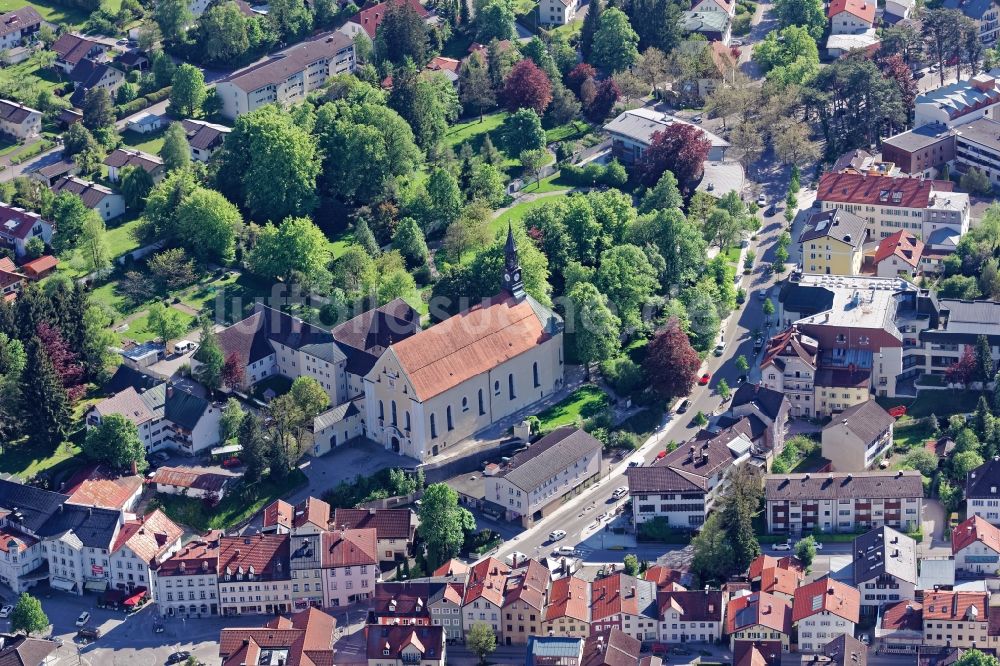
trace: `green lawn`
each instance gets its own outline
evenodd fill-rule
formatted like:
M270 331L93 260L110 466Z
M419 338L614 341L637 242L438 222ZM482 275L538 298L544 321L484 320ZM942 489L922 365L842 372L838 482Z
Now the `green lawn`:
M894 447L898 449L903 449L908 450L920 446L933 435L933 431L927 427L920 421L906 415L897 420L893 431Z
M116 226L109 226L105 236L109 255L113 260L128 252L138 249L140 245L131 232L139 225L139 218L120 218L109 223ZM87 269L78 251L74 250L70 255L60 258L60 263L57 270L61 273L73 279L87 275Z
M219 293L236 284L240 274L229 274L228 272L221 277L213 277L209 280L200 283L183 291L180 296L182 303L196 310L200 311L214 306L215 299Z
M165 130L157 132L144 134L127 130L122 133L123 144L129 147L154 155L158 155L164 141Z
M337 236L329 241L329 248L332 258L336 259L345 252L347 248L354 244L353 231L345 230Z
M573 120L568 123L548 130L546 132L546 139L547 143L551 143L559 141L579 139L591 132L592 128L589 124L581 120Z
M64 83L53 70L40 68L37 57L32 57L24 62L6 67L0 69L0 95L30 105L35 104L40 91L46 89L53 91ZM25 2L17 2L11 7L16 8L26 5ZM9 7L7 0L0 0L4 7Z
M36 446L26 441L5 445L0 448L0 473L12 474L26 480L43 472L54 474L76 465L80 461L74 460L81 452L81 448L70 442L65 442L54 451L48 450L41 450Z
M17 0L0 0L0 13L6 13L25 6L33 6L45 20L54 23L65 23L73 25L83 25L90 13L80 9L53 2L48 2ZM120 8L121 0L102 3L114 12Z
M486 134L490 134L492 143L499 148L499 129L508 114L504 112L497 112L485 116L482 121L477 117L465 122L458 123L450 127L444 137L445 143L457 152L463 142L469 142L472 148L477 152L482 144Z
M239 484L229 490L217 506L208 508L203 500L175 495L158 495L151 503L151 509L159 505L172 520L202 532L214 529L229 529L238 525L275 500L289 494L307 482L305 475L300 469L294 469L284 481L276 482L268 478L252 484Z
M553 35L557 34L561 35L569 40L573 39L581 33L583 23L582 19L572 21L569 23L555 28L549 31Z
M129 324L128 329L121 334L122 336L140 343L152 341L157 337L156 333L148 328L148 317L144 315L132 320ZM186 313L174 309L179 315L181 320L186 326L188 331L193 330L197 325L196 319L192 316Z
M725 252L722 253L728 263L735 265L738 262L740 254L740 249L737 245L736 247L728 247Z
M907 405L907 415L918 419L933 414L939 417L945 417L959 413L969 413L974 411L980 395L977 391L948 390L923 391L916 399L903 397L893 398L876 397L877 402L886 410L898 405Z
M557 173L530 184L521 191L527 193L540 193L565 191L572 188L573 186L561 180L561 173Z
M542 432L546 432L558 427L578 423L600 412L608 403L608 396L604 391L595 385L589 384L580 387L562 401L548 408L537 415L539 420L539 427Z
M495 235L499 231L505 229L509 221L514 223L521 222L530 211L547 205L551 205L563 198L560 196L549 196L515 205L508 211L491 221L490 226L491 233Z

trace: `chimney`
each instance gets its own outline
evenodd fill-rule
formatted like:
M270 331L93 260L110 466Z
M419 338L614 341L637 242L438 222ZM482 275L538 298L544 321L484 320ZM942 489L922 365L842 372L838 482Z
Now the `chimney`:
M173 394L173 386L169 384L168 384L166 388L166 398L171 398Z
M635 586L631 586L630 589L630 597L635 597L636 595L636 588Z
M134 459L130 464L130 471L132 475L136 475L138 473L137 464L137 463Z

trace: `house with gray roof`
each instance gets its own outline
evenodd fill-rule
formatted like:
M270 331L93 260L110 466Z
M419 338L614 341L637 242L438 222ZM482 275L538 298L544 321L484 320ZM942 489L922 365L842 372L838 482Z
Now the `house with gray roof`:
M970 79L962 80L925 92L914 99L915 109L914 127L936 122L943 124L950 128L984 117L996 119L996 110L1000 100L1000 89L997 85L996 76L992 73L979 73ZM981 3L992 4L989 0L974 0Z
M222 146L226 137L231 132L231 128L221 125L204 121L191 119L184 119L180 121L186 133L192 159L206 163Z
M963 15L972 20L979 26L979 38L983 45L990 45L996 42L1000 29L1000 21L998 21L998 6L991 0L943 0L941 7L960 11Z
M508 520L521 522L525 527L529 527L563 503L566 498L580 492L582 488L596 481L600 475L603 443L582 430L569 425L557 429L528 446L526 450L516 454L493 475L484 475L485 499L502 508Z
M21 141L38 136L41 131L42 112L13 101L5 100L0 100L0 131Z
M893 431L895 419L891 416L873 398L866 401L849 407L836 416L822 430L822 449L823 457L831 461L833 470L843 472L863 471L872 467L890 450L893 444Z
M54 193L68 192L79 196L85 205L99 214L103 220L107 222L120 216L125 213L125 201L123 196L115 192L106 186L71 175L60 177L51 188Z
M625 111L604 126L604 130L612 137L612 151L615 157L624 163L630 164L640 160L644 152L651 144L654 134L662 131L675 124L685 124L694 126L692 123L649 108L639 108ZM723 161L730 145L728 141L706 130L699 128L711 145L706 161Z
M995 456L968 473L965 487L966 517L979 516L996 526L1000 526L1000 457Z
M729 45L731 36L732 20L728 12L716 11L683 11L681 21L681 28L687 33L695 33L703 35L710 42L720 42L725 45Z
M876 614L881 607L905 600L913 600L918 579L916 543L912 538L889 527L881 526L855 538L853 544L853 584L861 594L861 614Z
M10 50L23 45L26 39L37 32L43 20L38 11L33 6L26 6L0 15L0 50Z

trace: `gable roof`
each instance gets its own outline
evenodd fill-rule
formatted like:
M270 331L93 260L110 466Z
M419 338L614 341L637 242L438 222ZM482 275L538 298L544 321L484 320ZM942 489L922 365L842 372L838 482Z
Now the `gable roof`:
M25 6L18 9L0 15L0 37L6 36L15 32L32 28L39 25L43 19L37 10L31 6Z
M0 510L5 516L9 524L23 526L24 529L37 534L49 519L68 498L66 495L41 489L4 479L0 479Z
M795 500L816 498L831 499L863 498L870 499L923 498L922 478L919 472L912 470L893 471L876 471L848 473L825 473L770 475L765 476L765 497L767 501Z
M895 256L902 260L914 268L919 264L924 246L923 242L912 234L904 231L899 231L883 239L879 244L875 254L874 261L876 265L889 258Z
M498 607L503 606L503 594L506 583L506 579L511 570L506 564L494 558L490 557L477 563L470 569L462 605L467 605L481 598Z
M110 550L119 528L121 513L117 510L96 507L87 507L65 504L54 512L38 532L43 537L60 537L70 535L80 542L83 546Z
M59 58L71 64L76 64L83 60L92 49L103 45L98 42L90 40L82 36L71 33L64 33L57 38L50 48L56 53Z
M830 666L867 666L868 646L852 636L847 634L841 634L825 645L822 652L830 661Z
M928 590L924 592L923 605L924 620L958 620L986 622L989 594L982 592L965 592L938 590L938 591Z
M824 578L799 588L794 592L792 622L798 622L819 613L826 612L837 616L849 622L858 623L860 616L860 592L855 588L829 578Z
M255 580L284 580L289 578L290 536L286 534L266 534L260 533L254 536L224 536L220 538L218 567L220 575L236 575L240 573L249 574L252 566Z
M23 240L27 238L36 224L41 223L48 224L38 214L4 203L0 202L0 237L14 238Z
M76 176L62 176L51 188L53 192L57 194L65 191L75 194L81 198L86 206L91 209L96 208L103 202L106 197L113 196L120 196L115 194L111 189L99 184L76 177Z
M232 130L228 127L199 120L187 119L182 119L181 123L186 133L189 146L194 149L203 150L211 149L221 144L225 138Z
M965 498L1000 498L1000 456L995 456L991 459L987 460L984 464L968 473L965 488Z
M844 410L824 427L824 431L840 426L845 427L867 445L873 442L893 425L895 421L875 400L870 399L864 402L853 405Z
M412 525L413 515L411 509L352 509L336 508L331 523L336 528L343 529L345 526L350 529L375 529L377 539L398 539L409 540L413 535L413 529Z
M797 327L792 326L775 335L768 340L760 366L763 369L775 365L784 372L784 364L779 357L793 354L815 370L819 353L817 341L805 335Z
M623 574L615 574L593 581L591 588L591 618L594 623L620 614L658 618L658 609L656 603L656 588L653 583Z
M419 314L405 300L397 298L378 308L368 310L337 326L331 330L331 334L347 359L346 371L352 374L363 376L367 374L387 348L394 342L398 342L411 336L419 329Z
M888 607L882 612L880 627L881 631L905 631L922 632L923 624L923 605L913 600L906 599Z
M381 23L389 6L390 2L383 2L364 9L360 11L348 20L361 26L370 39L374 40L376 36L377 30ZM421 18L425 18L429 15L429 11L417 0L391 0L392 3L402 2L414 9Z
M529 296L519 299L504 293L451 317L400 342L394 343L389 348L413 387L418 400L425 401L532 349L549 340L561 325L561 318Z
M325 531L330 525L330 506L327 502L310 496L298 504L294 506L280 499L265 507L262 519L262 526L267 527L279 525L288 529L297 528L309 523Z
M0 634L0 666L36 666L49 663L48 657L58 649L59 645L52 640L46 639L31 638L21 634Z
M734 394L730 404L730 411L738 407L752 403L766 416L773 422L778 418L786 400L784 393L766 387L760 384L753 384L745 382L739 386Z
M726 633L732 634L756 625L765 626L777 632L790 635L792 626L792 607L790 603L779 597L763 592L758 592L753 594L737 597L730 601L726 610Z
M353 529L343 530L338 529L322 533L322 568L329 568L362 565L378 565L378 559L376 531L372 529Z
M583 659L580 666L636 666L640 661L642 642L617 628L613 628L589 635L585 641Z
M990 523L979 515L973 515L957 526L952 533L952 553L956 554L967 547L978 542L995 552L1000 554L1000 529Z
M792 597L805 576L800 571L791 568L769 567L762 570L760 581L760 591L773 594L780 593Z
M883 575L890 575L900 580L916 584L918 577L917 571L916 544L913 539L887 526L875 528L866 533L855 538L853 543L854 561L853 565L854 583L858 585Z
M0 118L8 122L16 124L21 124L32 115L41 115L40 111L12 101L6 100L0 100Z
M74 102L78 107L83 100L83 96L87 90L97 85L109 70L115 69L106 64L97 62L88 58L84 58L78 62L69 74L69 78L77 85L73 95Z
M827 173L820 177L816 201L889 206L923 209L928 207L935 192L951 192L954 184L949 181L942 181L904 177L842 173Z
M681 590L679 591L661 591L657 593L657 603L660 618L666 621L666 612L673 611L678 612L680 621L689 622L719 622L723 621L724 602L722 590Z
M572 426L565 426L556 429L511 458L499 475L515 486L529 493L538 488L555 474L567 469L580 459L595 452L599 455L603 446L601 442L583 430Z
M151 483L215 492L221 491L228 483L231 477L225 475L207 472L203 473L191 468L177 468L164 466L157 469L151 479Z
M797 558L789 556L779 557L775 557L765 554L761 554L752 560L749 566L748 577L752 582L762 577L764 570L771 568L778 568L792 570L804 574L805 568Z
M226 628L221 631L219 642L219 652L223 666L233 666L245 664L257 664L262 650L285 652L284 666L333 666L336 619L319 609L311 607L287 617L279 617L269 620L262 628Z
M336 362L343 358L333 343L333 336L327 331L281 311L257 303L255 313L218 333L217 338L226 358L235 353L246 366L276 353L271 342L302 351L312 356L328 362Z
M587 581L572 575L560 578L552 582L548 602L544 615L544 620L550 622L563 617L588 623L590 619L589 610L589 598L590 586Z
M445 648L443 626L403 626L369 625L365 627L366 641L366 652L369 662L379 662L388 659L392 661L400 660L406 648L413 646L421 656L419 662L440 660Z
M469 573L471 567L460 560L456 559L450 559L444 563L431 574L436 577L449 576L461 576Z
M127 502L141 492L144 480L138 475L116 475L103 465L94 464L82 469L70 479L65 490L69 497L66 502L73 504L97 506L116 509L122 509Z
M504 606L520 601L544 613L550 578L550 570L534 559L529 559L525 564L512 571L506 581L504 599Z
M123 148L117 148L105 158L103 163L107 166L120 169L125 167L132 166L138 167L151 174L163 168L164 164L163 160L158 157L135 149Z
M844 243L856 249L860 249L863 245L866 235L867 221L853 213L836 208L812 213L807 220L805 228L799 238L799 243L826 238Z
M122 527L111 550L115 552L126 546L140 559L148 565L153 565L171 548L178 543L183 534L183 529L170 520L159 508L139 519L127 521Z
M875 3L871 0L831 0L828 11L828 17L833 19L838 13L846 12L870 24L874 21L876 10Z
M270 85L277 85L302 72L311 65L322 60L329 60L343 49L354 47L351 38L339 32L321 34L313 39L301 42L282 50L263 61L231 73L219 83L230 83L248 94Z

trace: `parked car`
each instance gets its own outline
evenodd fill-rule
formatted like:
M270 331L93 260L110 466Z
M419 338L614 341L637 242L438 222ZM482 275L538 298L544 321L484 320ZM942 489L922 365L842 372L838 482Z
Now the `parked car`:
M758 197L756 201L757 205L762 208L767 205L767 201L766 196L765 194L761 193Z
M701 123L703 119L701 115L696 115L691 119L693 123Z
M667 452L666 450L662 450L657 454L656 459L658 460L662 459L667 456Z
M222 463L222 466L226 468L237 467L243 464L240 459L236 457L226 458Z
M772 546L772 550L779 551L787 551L791 550L791 545L787 543L777 543Z
M732 47L739 47L743 46L743 41L738 39L733 39L735 40L731 40L730 45Z
M722 356L724 352L724 344L720 343L715 347L713 352L715 356Z
M680 645L678 645L671 648L670 653L677 655L690 655L691 651L687 648Z
M549 535L550 541L558 541L566 537L567 533L563 530L553 530Z
M101 638L101 632L99 628L85 627L80 627L77 632L77 637L84 642L91 642Z
M11 614L13 610L13 606L9 604L4 604L0 609L0 618L8 618L10 614Z
M169 461L169 456L166 452L161 451L154 453L150 457L162 463L165 463Z
M167 664L175 664L183 662L187 660L191 655L190 651L179 651L174 653L170 654L167 660Z
M561 546L553 550L552 554L554 558L555 557L573 556L575 553L575 549L571 546L565 545L567 546Z
M689 408L691 403L689 399L684 399L680 404L677 409L677 413L682 414L686 412Z
M762 301L767 299L768 295L768 294L767 290L762 290L757 292L757 298Z
M640 462L634 460L629 463L628 467L636 467L640 466Z
M622 486L615 489L612 496L616 500L627 495L629 489L625 486Z
M78 617L75 623L76 627L84 627L89 621L91 617L90 613L84 610Z
M706 386L710 381L711 377L710 373L705 373L698 379L698 384L702 386Z

